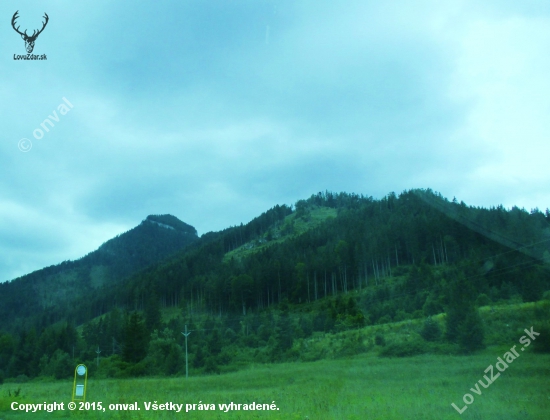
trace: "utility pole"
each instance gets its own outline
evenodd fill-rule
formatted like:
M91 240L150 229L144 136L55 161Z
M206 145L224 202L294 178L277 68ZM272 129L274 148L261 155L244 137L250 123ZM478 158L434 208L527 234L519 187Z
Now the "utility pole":
M99 348L99 345L96 351L95 351L97 354L97 366L99 366L99 355L101 352Z
M185 337L185 348L186 366L186 380L188 377L188 352L187 343L187 339L188 335L192 332L187 332L187 324L185 324L185 332L182 332L182 333Z

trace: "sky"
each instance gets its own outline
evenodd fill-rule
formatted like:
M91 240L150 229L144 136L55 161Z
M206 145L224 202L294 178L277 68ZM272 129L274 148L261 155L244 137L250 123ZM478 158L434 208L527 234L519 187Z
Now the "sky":
M247 222L277 204L292 204L320 191L357 193L376 198L414 188L429 188L470 205L547 209L550 205L550 118L550 3L546 0L506 1L433 0L398 1L251 0L125 1L6 1L0 3L0 168L0 281L10 280L43 267L84 256L109 239L136 226L150 214L171 214L196 228L199 235ZM19 31L40 29L46 12L49 21L36 40L33 53L47 60L20 60L26 54L25 43L10 23L16 10Z

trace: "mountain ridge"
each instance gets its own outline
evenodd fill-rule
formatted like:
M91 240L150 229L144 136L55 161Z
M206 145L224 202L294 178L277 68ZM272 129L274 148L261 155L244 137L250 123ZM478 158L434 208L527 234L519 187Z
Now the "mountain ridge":
M114 284L138 271L158 262L183 249L198 240L196 229L171 215L150 215L137 226L110 239L95 250L76 260L66 261L40 269L1 284L0 289L5 291L0 296L0 318L9 319L27 313L53 307L70 299L76 299L108 283ZM23 305L10 305L12 309L7 309L7 296L11 293L18 293L19 299L10 298L10 300L20 300L27 303ZM172 229L166 229L162 224L168 225Z
M57 281L62 287L41 305L33 305L37 312L49 307L52 321L68 317L83 322L119 306L143 310L147 296L154 290L164 306L188 306L211 310L216 307L219 312L246 311L272 305L286 299L294 303L311 300L322 286L325 296L328 288L333 293L346 292L371 282L379 283L401 264L417 265L423 261L434 265L455 264L479 248L481 265L498 268L498 260L492 261L484 249L505 251L510 242L495 241L496 237L519 231L523 234L515 243L515 249L546 239L550 215L535 211L530 214L516 208L508 212L500 207L488 209L468 207L463 203L451 202L428 189L406 191L399 195L392 193L378 200L363 195L325 192L297 202L295 208L277 205L244 225L230 227L218 232L209 232L198 238L194 228L169 215L150 215L135 228L107 242L85 257L95 261L94 269L87 272L89 278L86 299L77 304L88 309L73 308L62 303L75 296L68 285L74 280L67 275ZM185 248L160 258L156 262L148 261L131 270L118 267L117 282L104 282L106 266L116 258L139 258L144 247L135 235L136 229L151 232L150 237L177 234L195 239ZM529 255L543 263L549 251L547 244L534 249L537 255ZM521 290L526 286L518 283L514 288L527 296L539 294L544 281L532 291ZM473 223L485 226L492 236L471 228ZM128 241L124 247L116 247L120 242L122 236ZM65 269L77 262L59 264ZM455 213L470 221L465 225ZM332 274L327 285L326 271ZM72 277L82 274L72 270ZM324 272L323 280L316 278Z
M475 207L449 200L430 190L409 190L398 195L392 192L380 199L356 194L321 192L296 203L295 208L277 205L247 223L202 235L184 248L119 280L90 285L82 295L71 294L70 282L82 275L68 261L56 269L66 271L55 283L46 306L32 303L36 292L31 281L14 281L10 288L0 285L0 339L0 365L5 364L5 377L52 375L62 378L75 369L70 355L75 352L78 360L93 366L100 348L104 359L99 369L105 376L169 375L183 371L182 330L194 331L189 350L192 368L210 374L246 363L307 361L358 354L378 345L381 355L404 356L434 351L446 354L477 351L484 347L484 341L494 344L510 343L508 324L484 325L477 309L521 302L533 302L534 318L547 321L550 305L537 303L550 295L550 211ZM178 234L172 220L151 218L91 255L99 261L107 261L139 251L139 232L149 232L148 239ZM403 321L407 331L398 340L392 335L386 347L383 334L372 335L390 323ZM89 277L102 278L105 267L97 263ZM445 324L445 331L433 323L435 318ZM495 340L502 330L509 334ZM418 329L424 317L424 328Z

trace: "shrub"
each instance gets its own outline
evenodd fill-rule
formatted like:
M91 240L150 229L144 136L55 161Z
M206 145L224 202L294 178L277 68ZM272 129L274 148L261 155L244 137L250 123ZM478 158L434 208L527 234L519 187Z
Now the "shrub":
M381 346L385 346L386 344L386 343L385 339L383 335L379 333L378 332L375 336L375 340L374 340L376 345Z
M464 322L460 325L459 330L458 342L463 351L467 353L485 348L483 343L484 339L484 329L482 321L477 310L467 314Z
M394 318L394 322L397 322L409 319L411 318L411 315L400 309L399 310L398 309Z
M124 377L130 377L126 370L129 366L128 362L123 362L119 355L116 354L111 356L107 357L101 359L98 370L96 370L98 377L102 378L111 377L121 378ZM95 361L93 365L95 367ZM89 372L90 375L92 372Z
M533 343L533 350L538 353L550 353L550 325L543 325L539 324L534 326L533 329L534 331L539 333L540 335L536 337L535 341Z
M214 373L219 374L220 372L218 365L214 356L210 356L206 358L205 368L205 372L208 373Z
M387 345L380 351L379 356L384 357L405 357L417 355L425 353L428 351L428 347L420 340L415 338L409 341L394 342Z
M490 298L485 294L480 294L477 298L475 304L477 307L486 306L490 304L491 302Z
M425 302L422 308L423 313L425 316L429 316L438 314L444 311L444 310L441 304L437 298L432 293L427 297Z
M147 374L148 369L147 362L144 360L141 361L128 367L127 371L129 375L134 377L139 376L143 376Z
M422 329L420 334L424 340L429 341L436 341L440 339L442 333L438 323L429 316L425 321Z
M412 318L415 319L420 319L424 317L424 312L421 310L415 310L412 314Z
M535 313L535 318L542 321L550 319L550 306L549 302L544 302L536 304L534 311Z
M348 335L343 342L341 348L338 353L338 356L350 356L365 352L367 349L363 342L361 334L354 334L352 335Z
M20 374L22 375L18 375L13 382L18 383L25 383L29 381L29 378L24 374Z

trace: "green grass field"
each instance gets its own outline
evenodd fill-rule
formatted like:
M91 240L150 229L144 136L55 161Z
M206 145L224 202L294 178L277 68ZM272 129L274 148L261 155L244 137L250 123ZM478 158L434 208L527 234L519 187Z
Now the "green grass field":
M484 376L485 369L508 349L499 347L491 347L474 356L438 356L428 355L406 358L380 358L370 353L346 359L252 366L245 370L229 374L197 377L156 378L117 380L88 380L87 402L101 402L106 411L71 412L67 410L52 413L42 412L29 413L12 411L9 406L14 400L20 403L65 402L65 406L71 399L72 381L13 383L0 385L0 420L80 417L84 419L166 419L170 418L207 419L401 419L441 420L446 419L548 419L550 412L550 355L539 355L528 352L523 353L486 389L480 387L482 394L478 395L469 390ZM216 411L193 411L176 413L168 411L145 411L144 402L161 404L171 402L181 404L215 404ZM220 411L218 405L232 403L249 404L253 402L270 404L274 401L279 411ZM108 404L137 402L140 411L109 411ZM465 393L472 394L475 399L461 415L450 405L454 402L459 408L464 406L462 399ZM19 397L12 396L19 387Z

